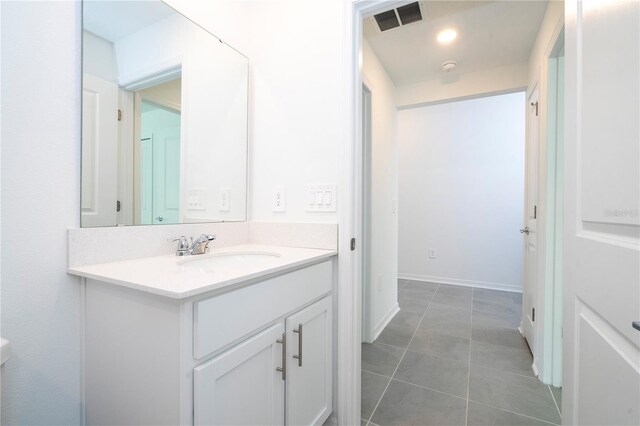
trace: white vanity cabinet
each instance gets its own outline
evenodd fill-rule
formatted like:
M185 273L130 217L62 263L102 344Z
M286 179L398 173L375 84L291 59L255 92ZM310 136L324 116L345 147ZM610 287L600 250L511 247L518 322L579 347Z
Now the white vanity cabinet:
M183 299L165 297L90 279L86 281L85 336L85 424L258 425L322 425L332 412L333 346L332 326L332 296L334 259L330 259L275 276L253 279L228 288Z
M195 368L194 375L194 424L201 425L322 425L332 411L332 344L331 297L327 296L256 335L242 342L215 358Z
M282 340L284 325L279 323L237 345L219 356L195 368L194 373L194 425L284 425L285 382L277 370L282 364L282 344L277 342Z

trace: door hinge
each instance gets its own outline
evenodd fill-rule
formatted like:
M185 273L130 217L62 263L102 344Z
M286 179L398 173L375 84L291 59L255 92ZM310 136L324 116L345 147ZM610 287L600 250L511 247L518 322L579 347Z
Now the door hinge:
M534 205L534 219L537 219L537 205Z
M117 199L116 206L116 211L119 212L121 211L121 202L118 200Z
M355 251L356 247L356 240L355 238L351 238L350 245L350 249L351 251Z
M531 106L534 107L535 105L535 114L537 118L538 114L538 102L537 100L534 104L532 101Z
M532 322L535 322L535 308L532 308Z
M122 121L122 110L118 109L117 114L117 119L118 121Z

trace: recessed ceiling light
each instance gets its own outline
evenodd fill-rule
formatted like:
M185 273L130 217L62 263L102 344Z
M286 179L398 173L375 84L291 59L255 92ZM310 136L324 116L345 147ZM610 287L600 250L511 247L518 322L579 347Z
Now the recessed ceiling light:
M447 28L440 31L437 35L437 41L441 44L449 44L454 41L457 37L457 32L456 30L451 28Z

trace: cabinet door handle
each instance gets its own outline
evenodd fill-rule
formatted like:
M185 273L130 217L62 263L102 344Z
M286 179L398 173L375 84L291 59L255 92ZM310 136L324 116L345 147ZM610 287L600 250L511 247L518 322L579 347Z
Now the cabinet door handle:
M299 323L298 328L293 330L293 332L298 334L298 353L296 356L294 353L293 358L294 358L298 360L298 366L302 368L303 358L303 327L302 323Z
M286 382L286 333L283 333L281 339L277 339L276 342L282 344L282 367L276 367L276 371L281 372L282 374L282 380Z

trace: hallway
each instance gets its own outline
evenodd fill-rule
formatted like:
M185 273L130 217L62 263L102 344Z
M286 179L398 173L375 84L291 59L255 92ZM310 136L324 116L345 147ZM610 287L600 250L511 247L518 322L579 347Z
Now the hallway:
M362 344L362 425L524 425L560 424L560 390L543 384L536 379L531 368L532 358L527 344L517 329L521 313L521 294L502 291L472 288L398 279L398 299L401 310L379 336L375 344Z

